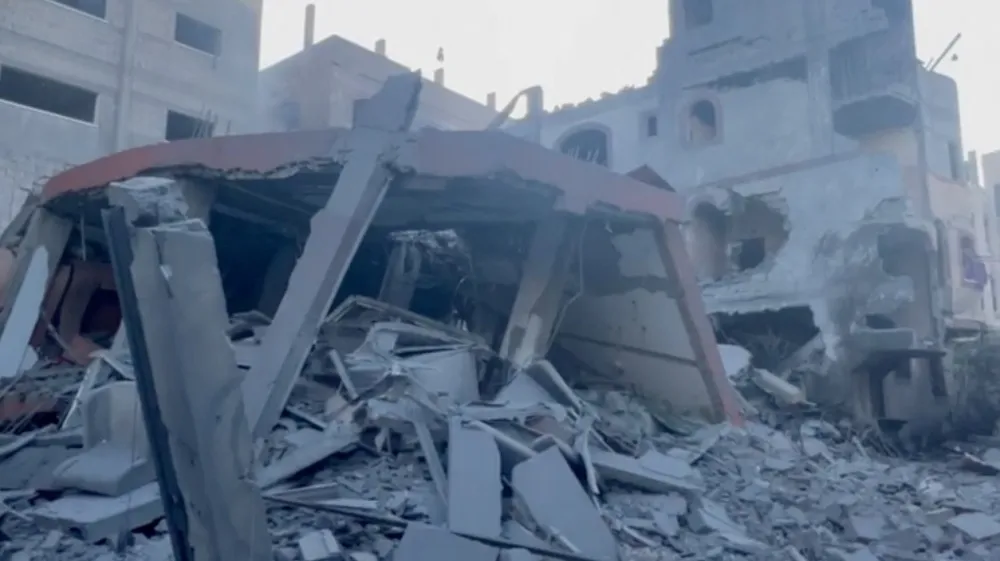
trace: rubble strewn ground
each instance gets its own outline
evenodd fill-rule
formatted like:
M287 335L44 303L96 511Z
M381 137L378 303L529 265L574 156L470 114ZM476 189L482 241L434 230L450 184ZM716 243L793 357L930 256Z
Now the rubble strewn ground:
M659 417L622 387L571 388L546 361L503 377L502 384L480 379L491 351L475 337L364 299L349 301L322 331L328 339L317 344L282 421L266 440L256 479L270 503L267 522L279 557L290 560L355 559L495 559L500 549L507 559L626 559L893 560L1000 559L1000 448L965 443L916 460L883 454L848 423L827 421L817 411L769 388L732 348L723 351L748 411L757 411L743 427L705 424L697 420ZM83 430L21 429L0 439L3 549L10 559L168 559L170 552L151 470L140 454L95 454L91 451L135 432L104 423L102 445L84 434L103 429L99 418L85 413ZM258 317L234 320L237 354L251 352L266 326ZM341 356L331 343L346 330L363 334L363 344ZM134 400L109 400L107 415L135 412ZM127 357L119 356L115 387L129 387ZM76 385L63 375L57 393L72 396ZM116 515L112 503L128 496ZM501 389L481 394L491 384Z

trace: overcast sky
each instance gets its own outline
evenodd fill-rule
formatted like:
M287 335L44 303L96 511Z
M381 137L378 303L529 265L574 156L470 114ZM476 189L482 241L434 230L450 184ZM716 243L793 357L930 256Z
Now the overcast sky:
M489 92L496 91L501 106L520 89L535 84L544 86L547 106L578 101L629 85L644 83L654 68L656 48L668 34L667 0L364 0L317 0L317 40L335 33L371 49L378 38L386 39L390 57L408 66L425 69L425 76L435 67L438 48L444 48L447 86L483 102ZM1000 149L1000 112L995 108L1000 101L1000 33L995 32L1000 20L999 0L916 0L919 57L925 60L935 57L958 31L964 34L955 51L959 60L943 62L938 70L957 79L960 87L966 148L985 152ZM269 65L301 49L305 0L265 0L262 52L262 65Z

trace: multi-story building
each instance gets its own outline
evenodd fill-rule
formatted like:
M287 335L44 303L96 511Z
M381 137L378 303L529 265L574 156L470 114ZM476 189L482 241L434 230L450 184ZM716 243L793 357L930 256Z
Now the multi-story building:
M647 85L545 114L511 129L541 130L541 141L557 150L628 172L646 165L687 199L689 249L701 276L704 302L717 321L719 338L751 346L762 366L780 368L794 349L820 348L832 368L810 377L811 397L841 402L859 414L904 418L945 405L950 383L943 364L945 339L998 324L994 290L997 214L963 157L956 83L917 61L911 0L759 0L751 4L743 0L671 0L671 37L659 48L657 69Z
M260 100L261 128L273 131L287 131L351 125L355 102L373 96L389 76L412 71L405 66L387 57L385 40L379 40L373 51L334 34L314 44L314 27L315 7L311 4L306 11L304 49L260 71ZM495 116L495 96L491 95L484 105L445 87L443 67L433 71L432 79L425 80L417 113L413 125L415 129L427 126L450 130L475 130L485 128Z
M184 137L245 131L254 125L259 48L261 0L0 0L0 222L5 223L17 210L31 186L59 170L125 148Z

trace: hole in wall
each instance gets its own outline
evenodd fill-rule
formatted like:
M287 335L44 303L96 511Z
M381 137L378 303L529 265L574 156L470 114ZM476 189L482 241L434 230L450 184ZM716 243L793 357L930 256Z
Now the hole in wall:
M739 271L745 271L753 269L762 264L766 256L766 243L764 237L758 237L749 239L742 240L736 243L733 252L733 260Z
M738 345L746 349L752 354L752 366L774 371L780 364L817 335L819 331L810 308L806 306L796 306L782 309L742 314L713 314L717 340L721 343Z
M607 133L598 129L585 129L574 133L565 138L560 144L560 151L564 154L586 161L607 167L609 163L609 138Z

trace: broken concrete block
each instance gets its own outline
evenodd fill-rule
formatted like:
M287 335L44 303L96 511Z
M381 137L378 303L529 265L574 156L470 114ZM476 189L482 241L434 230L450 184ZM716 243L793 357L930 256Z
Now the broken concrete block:
M784 403L791 405L795 404L806 403L805 396L801 389L773 374L767 371L759 369L755 371L753 378L754 383L762 390L774 396Z
M653 512L653 520L657 530L667 537L674 537L678 535L680 531L679 519L677 515L660 512Z
M752 354L746 349L739 346L723 344L719 344L718 348L722 361L724 370L728 378L732 380L740 377L749 372L751 366Z
M104 497L92 495L75 495L65 496L57 500L34 508L28 513L40 527L48 529L57 529L78 537L84 541L95 542L116 537L125 528L136 528L150 523L163 515L163 510L159 495L158 484L150 483L128 494L118 497Z
M135 490L155 480L155 466L148 459L136 456L132 450L110 442L104 442L65 461L53 471L53 485L62 488L71 488L86 492L112 497L116 497Z
M993 517L981 512L970 512L956 516L948 521L949 525L955 528L973 540L984 540L1000 534L1000 523Z
M492 402L497 405L520 406L542 403L554 403L555 399L532 377L522 371L515 374L510 383L503 387Z
M311 532L299 539L298 544L301 556L304 561L340 561L344 556L342 548L331 531L323 530Z
M693 530L700 533L714 532L727 541L728 546L738 551L751 554L767 549L767 545L749 538L746 534L744 529L735 522L731 520L723 506L708 499L699 498L692 508L687 518L688 526Z
M515 492L515 498L524 505L528 513L541 528L557 532L582 553L597 559L618 560L617 542L600 514L596 509L559 450L551 448L515 466L512 473L512 486Z
M135 383L128 381L111 383L95 390L85 397L81 405L84 433L84 445L88 448L94 447L103 442L110 442L134 451L138 457L149 457L149 445Z
M445 529L421 524L410 524L404 534L393 554L392 561L496 561L499 552L497 548L482 543L458 536Z
M881 561L869 548L863 548L850 553L848 556L844 557L844 561Z
M323 434L321 439L314 441L311 445L293 450L277 461L259 470L257 474L257 483L261 489L265 489L278 483L320 462L337 453L347 450L357 444L357 434L349 427L344 427L344 430Z
M66 460L78 454L80 450L59 446L51 446L41 447L31 446L20 451L0 463L0 489L11 490L17 490L29 488L40 489L47 489L52 487L52 476L53 470Z
M848 516L847 525L847 529L856 540L868 543L877 541L883 538L886 528L886 521L885 517L877 513L870 514L852 514Z
M530 551L523 549L509 549L501 551L500 556L500 561L538 561L539 557Z
M667 493L674 491L696 492L704 489L704 485L700 476L695 469L682 460L665 455L654 450L648 451L638 459L608 451L591 450L591 461L596 471L603 477L631 485L650 492Z
M501 458L494 436L477 429L464 426L460 419L451 419L449 427L448 472L447 480L448 528L455 532L465 533L489 537L499 537L501 532L502 502Z
M515 520L507 520L503 525L503 537L514 543L526 546L535 547L551 547L550 545Z
M287 444L295 448L301 448L312 444L323 436L323 433L315 429L309 428L305 428L285 434L282 440Z

